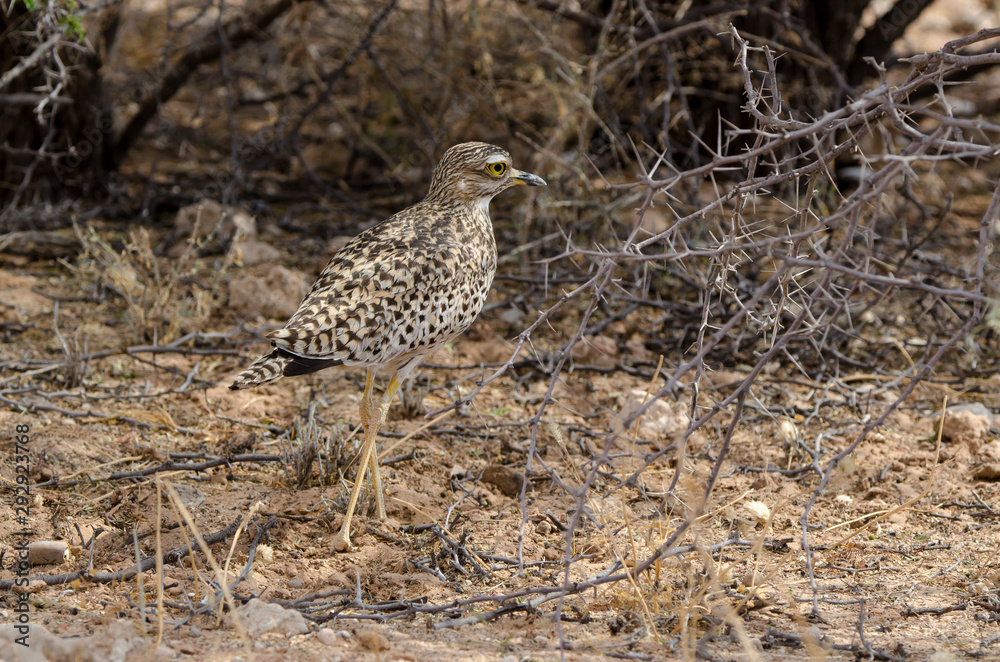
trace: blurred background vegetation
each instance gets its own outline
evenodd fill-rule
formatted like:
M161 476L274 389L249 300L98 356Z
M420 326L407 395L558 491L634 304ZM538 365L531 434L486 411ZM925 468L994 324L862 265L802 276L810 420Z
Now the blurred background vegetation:
M751 80L744 82L729 26L777 59L771 111L791 120L811 121L878 86L881 76L899 83L912 69L904 58L996 21L990 4L955 0L882 0L723 2L625 0L503 0L362 2L181 0L0 0L0 230L8 234L0 249L36 258L82 257L78 267L121 295L137 277L175 295L187 290L190 324L171 311L136 325L139 338L196 331L226 300L216 287L235 256L213 266L198 286L194 261L155 266L155 259L225 254L246 215L253 233L282 252L269 258L316 272L340 240L423 197L435 161L453 143L480 139L507 147L518 166L547 178L545 191L497 198L494 217L501 256L500 288L510 309L530 310L552 295L549 286L584 282L599 261L576 250L619 246L638 221L646 235L666 232L675 218L703 207L721 183L740 181L747 169L709 167L719 155L739 155L763 135L745 110L746 88L770 81L764 57L751 64ZM703 295L717 277L708 262L696 267L664 260L628 263L630 285L621 311L598 310L606 325L642 306L652 311L645 347L659 353L669 317L676 347L686 346L703 320ZM1000 86L949 87L952 111L968 118L996 113ZM707 174L680 180L655 207L644 207L644 182L700 167ZM768 158L785 172L815 157L810 138L783 147ZM683 228L684 245L727 234L725 214ZM817 204L836 203L834 172L858 172L860 164L843 155L831 164ZM207 200L217 207L207 229L192 231L189 210ZM950 74L952 81L994 77L989 64ZM751 263L742 273L748 289L769 271ZM794 207L800 193L797 182L775 191ZM103 237L79 232L79 226L132 233ZM929 84L909 95L911 105L939 91ZM918 42L906 31L921 22ZM265 317L281 317L281 311L256 310ZM892 136L873 133L874 146ZM503 318L517 331L520 317ZM133 297L135 311L149 307Z
M920 46L896 41L928 10L929 0L845 0L835 3L780 0L757 2L488 0L367 3L113 0L1 0L0 9L0 205L7 230L65 224L65 214L17 213L17 209L69 204L90 215L157 223L184 205L207 197L334 235L327 212L337 206L349 217L376 216L421 198L432 166L446 147L474 138L507 146L521 165L555 179L562 227L584 224L593 233L593 203L604 184L708 163L715 152L740 150L739 135L727 130L749 125L728 24L781 58L782 101L792 115L805 119L835 108L878 80L868 57L894 71L899 57ZM991 10L977 2L947 2L934 11L949 16L950 28L973 30ZM995 108L998 99L980 99L976 112Z

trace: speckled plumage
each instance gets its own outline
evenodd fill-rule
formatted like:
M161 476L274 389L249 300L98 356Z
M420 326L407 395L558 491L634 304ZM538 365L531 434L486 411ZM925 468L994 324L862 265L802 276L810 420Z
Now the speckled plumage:
M335 254L284 328L268 333L275 350L258 359L235 379L232 389L248 388L277 379L336 365L388 368L392 372L430 353L467 329L483 307L496 270L496 246L487 205L492 196L522 180L508 174L496 180L481 171L489 158L499 157L510 163L506 151L484 143L465 143L449 149L436 169L427 198L361 233Z
M542 178L513 169L508 152L486 143L472 142L453 146L443 156L434 173L427 197L421 202L398 213L358 235L334 255L285 327L267 334L274 349L256 360L236 377L230 389L250 388L286 376L304 374L333 365L363 366L368 369L368 383L361 407L367 446L372 444L398 383L425 357L468 328L482 309L495 273L497 252L487 205L494 195L516 184L544 185ZM394 375L376 417L371 401L371 382L376 372L385 370ZM345 547L349 547L348 530L355 494L343 530ZM372 464L376 490L380 490L377 462ZM380 517L384 515L379 493Z

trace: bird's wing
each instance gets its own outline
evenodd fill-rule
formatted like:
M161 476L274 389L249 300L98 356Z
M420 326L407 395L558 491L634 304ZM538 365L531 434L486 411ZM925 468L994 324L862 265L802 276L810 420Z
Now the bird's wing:
M298 309L283 328L267 334L275 346L301 357L365 363L378 363L433 342L442 335L450 336L463 330L478 312L478 307L463 325L468 312L460 299L479 270L476 252L464 246L439 245L432 251L402 245L381 251L361 251L362 255L337 255L332 259Z

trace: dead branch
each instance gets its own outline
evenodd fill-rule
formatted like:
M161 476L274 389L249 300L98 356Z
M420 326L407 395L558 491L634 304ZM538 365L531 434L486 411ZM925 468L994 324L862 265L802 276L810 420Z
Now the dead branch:
M200 65L217 59L223 51L223 35L227 46L235 49L255 38L274 21L289 10L297 0L277 0L273 4L247 16L241 15L225 24L221 36L215 26L210 27L183 52L180 58L162 78L159 87L151 91L140 101L138 110L115 140L109 157L115 167L121 163L150 120L156 115L162 104L171 99Z
M201 462L182 462L177 460L191 457L185 454L170 457L178 457L155 466L133 471L116 472L107 476L105 480L125 480L141 478L167 471L181 471L200 472L219 466L228 466L232 464L247 463L267 463L284 461L284 455L275 455L250 453L224 457L210 457ZM70 487L83 483L83 479L76 479L69 481L61 481L56 477L47 481L33 485L32 489L43 488Z
M58 575L32 577L29 581L43 581L48 585L57 585L66 584L80 579L95 583L108 583L122 581L134 576L136 572L136 566L132 565L122 570L115 572L95 572L84 570ZM203 536L206 543L210 545L225 541L232 537L240 527L243 520L241 515L232 523L219 531ZM192 549L191 545L183 545L163 554L161 558L164 565L174 563L190 554ZM145 572L156 567L157 558L152 557L143 560L140 564L140 571ZM0 590L11 590L15 587L14 580L1 580L0 585ZM269 521L262 528L268 528L274 523Z

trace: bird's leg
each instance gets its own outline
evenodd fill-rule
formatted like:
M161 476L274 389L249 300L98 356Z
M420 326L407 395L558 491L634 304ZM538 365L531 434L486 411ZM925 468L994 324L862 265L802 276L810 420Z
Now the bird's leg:
M369 467L372 475L376 501L376 514L378 519L382 520L386 519L382 481L379 469L379 459L377 449L373 448L373 452L371 453ZM380 428L380 425L376 425L376 430Z
M372 413L377 415L375 426L376 432L380 429L385 420L395 394L402 382L396 374L391 380L385 391L377 411ZM378 452L373 452L371 456L371 469L376 495L377 517L381 520L386 519L386 515L379 464Z
M377 515L381 520L386 518L378 456L375 450L377 433L385 419L393 398L400 385L401 381L397 375L391 379L378 405L374 404L372 395L375 371L370 369L367 373L365 391L360 404L360 412L364 434L364 443L359 468L341 529L334 539L333 545L335 552L347 551L351 548L350 539L350 525L364 481L366 469L371 469L376 497Z
M351 547L350 540L350 525L361 489L364 483L365 473L369 468L373 467L373 478L377 469L377 458L372 462L376 437L378 429L372 399L372 392L375 374L375 370L369 369L366 376L366 387L359 406L362 425L364 432L364 440L361 459L342 526L334 539L333 547L336 552L348 551ZM376 488L379 493L377 500L381 502L380 486L382 482L379 477L375 479Z

